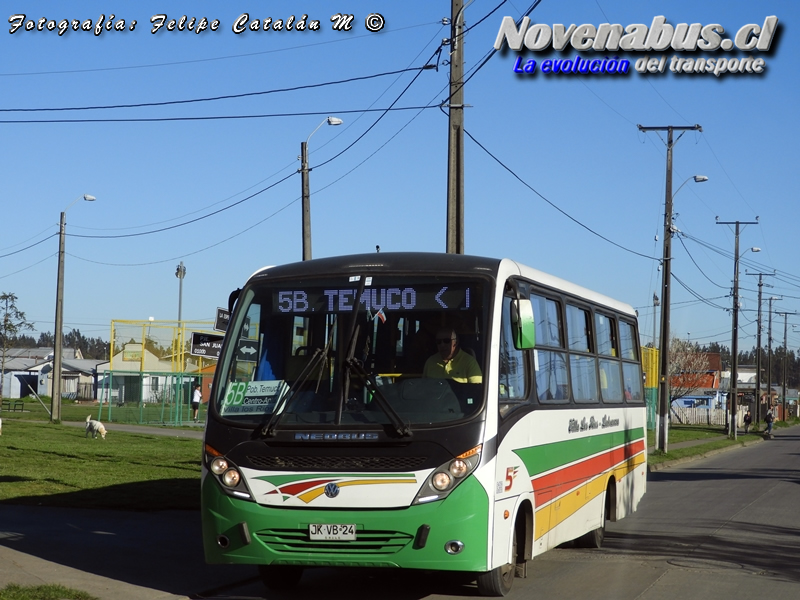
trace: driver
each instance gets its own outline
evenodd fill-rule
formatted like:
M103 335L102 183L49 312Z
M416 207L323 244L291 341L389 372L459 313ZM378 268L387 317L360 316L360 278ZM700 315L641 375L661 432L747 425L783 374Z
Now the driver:
M468 353L460 349L456 332L451 328L442 328L437 331L436 338L437 352L426 361L423 371L423 377L443 379L449 379L461 383L482 383L482 374L476 359Z

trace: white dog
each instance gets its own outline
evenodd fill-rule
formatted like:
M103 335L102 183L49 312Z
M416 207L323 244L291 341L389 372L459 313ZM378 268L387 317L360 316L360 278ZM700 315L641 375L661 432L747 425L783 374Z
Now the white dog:
M86 438L91 433L92 437L96 438L98 434L105 440L106 434L106 430L103 424L99 421L92 419L90 414L86 419L85 436Z

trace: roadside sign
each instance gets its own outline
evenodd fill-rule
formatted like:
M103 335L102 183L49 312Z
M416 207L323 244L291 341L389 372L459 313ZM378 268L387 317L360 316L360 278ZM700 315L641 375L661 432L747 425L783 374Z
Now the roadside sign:
M214 359L218 359L222 346L224 336L220 335L208 334L196 332L192 332L190 350L189 354L196 356L200 356Z
M230 312L226 309L218 307L216 310L216 315L214 325L214 330L226 332L230 319ZM246 317L242 329L241 336L249 336L250 321L250 317Z
M236 360L241 362L242 361L257 362L258 344L257 340L239 339L236 352Z
M214 330L226 332L227 328L230 318L230 312L223 308L218 307L216 310L216 314L215 321L213 326Z

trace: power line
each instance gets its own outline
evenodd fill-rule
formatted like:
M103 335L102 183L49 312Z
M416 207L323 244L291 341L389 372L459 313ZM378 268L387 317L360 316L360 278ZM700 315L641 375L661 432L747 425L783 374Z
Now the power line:
M70 111L103 110L165 106L212 102L231 99L236 99L287 92L321 88L329 86L368 80L391 75L395 75L413 71L418 71L431 68L431 66L409 68L340 80L282 88L237 94L233 94L209 97L156 102L125 104L72 107L26 108L10 108L0 109L0 113L15 112L51 112Z
M220 115L189 117L161 117L139 118L97 118L75 119L38 119L0 120L0 124L59 124L82 123L133 123L156 122L204 121L217 120L233 120L315 116L334 114L347 114L377 112L400 111L438 108L438 105L395 107L386 108L314 111L291 113L281 113L238 115Z
M54 233L39 241L22 248L15 251L0 255L0 258L3 258L17 254L34 247L46 241L55 236L59 235L58 233Z
M643 254L625 247L604 236L575 218L551 201L531 186L480 143L465 128L464 133L485 152L516 179L526 187L559 212L578 225L603 240L629 253L651 260L658 260L660 259Z
M114 239L135 237L157 233L174 229L193 223L200 221L225 211L247 201L276 186L292 177L296 174L294 172L270 185L242 199L227 206L197 218L170 226L148 231L127 234L105 235L65 234L72 237L83 238L106 239Z

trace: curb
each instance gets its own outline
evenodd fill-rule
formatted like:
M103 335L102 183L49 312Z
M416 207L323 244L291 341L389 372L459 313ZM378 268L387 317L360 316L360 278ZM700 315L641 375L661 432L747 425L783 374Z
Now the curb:
M710 451L695 455L662 462L657 464L652 464L648 463L648 472L655 472L667 469L687 463L706 458L736 449L748 447L760 443L765 439L754 439L724 448L715 449Z

